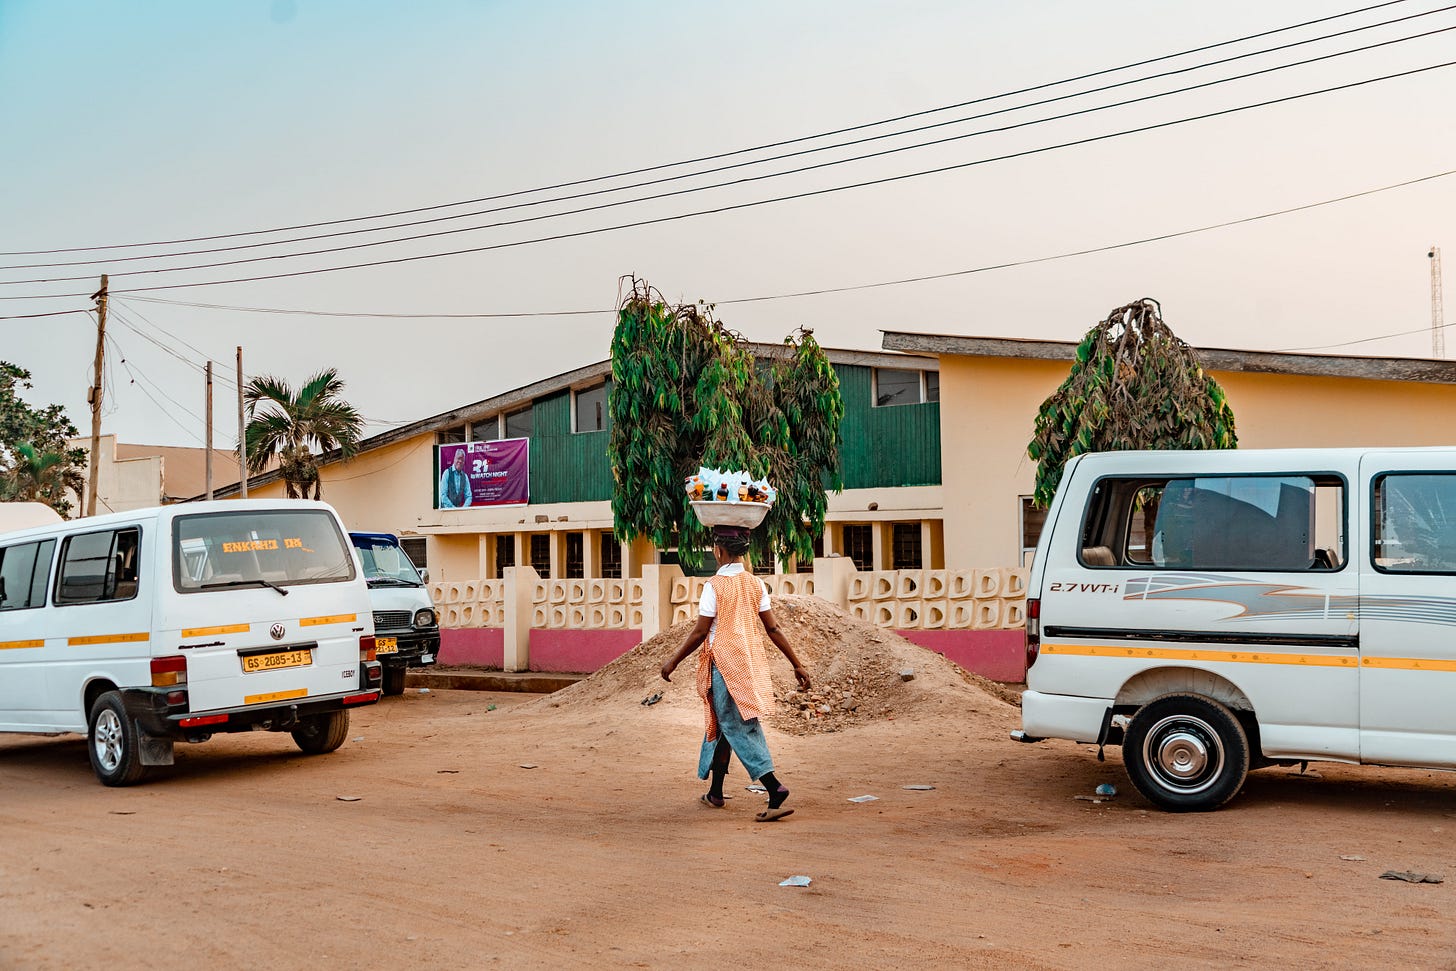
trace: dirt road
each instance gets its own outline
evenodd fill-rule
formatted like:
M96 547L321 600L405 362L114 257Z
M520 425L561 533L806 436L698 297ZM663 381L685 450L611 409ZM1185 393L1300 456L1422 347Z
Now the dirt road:
M694 768L699 712L680 701L574 708L521 696L415 690L355 714L350 743L328 757L301 757L285 735L238 735L179 750L177 765L134 789L105 789L92 779L81 739L2 738L0 751L0 967L22 971L84 968L486 968L791 966L797 968L1456 967L1456 776L1433 773L1320 766L1303 778L1281 768L1258 773L1225 811L1177 817L1154 811L1130 790L1114 749L1105 764L1070 742L1019 747L1005 738L1018 713L995 699L821 734L772 736L783 780L793 788L797 815L768 826L750 821L759 801L735 764L727 810L700 807ZM1378 879L1389 868L1441 873L1448 883L1415 885ZM1073 798L1109 781L1123 794L1101 805ZM780 888L778 882L797 873L814 878L808 889Z

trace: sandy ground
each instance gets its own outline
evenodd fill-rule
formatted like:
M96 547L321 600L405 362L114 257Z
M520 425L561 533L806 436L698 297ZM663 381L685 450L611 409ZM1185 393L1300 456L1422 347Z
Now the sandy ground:
M417 690L355 713L350 742L331 756L301 757L285 735L228 736L179 750L178 762L133 789L106 789L93 780L80 738L0 737L0 969L89 968L482 968L791 966L796 968L1379 967L1456 968L1456 775L1319 765L1303 778L1282 768L1253 773L1244 792L1220 813L1176 817L1153 810L1127 784L1115 749L1101 765L1084 745L1010 743L1019 712L987 694L969 694L831 732L771 735L797 814L774 825L750 821L760 802L735 764L725 811L700 807L694 770L701 717L691 698L677 693L648 708L637 701L662 685L648 680L591 705L570 698ZM1388 868L1438 873L1449 882L1417 885L1378 879ZM1077 799L1105 781L1122 794L1101 805ZM778 882L797 873L814 878L810 888L780 888Z

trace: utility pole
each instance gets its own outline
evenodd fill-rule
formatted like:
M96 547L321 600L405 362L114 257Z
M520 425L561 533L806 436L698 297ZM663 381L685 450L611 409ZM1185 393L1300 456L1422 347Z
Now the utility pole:
M103 380L104 345L108 300L108 275L101 274L99 290L91 297L96 303L98 315L98 329L94 363L94 383L88 392L88 402L91 406L92 420L92 429L89 459L88 494L86 498L86 516L96 515Z
M248 498L248 480L247 461L245 441L245 421L242 358L242 346L236 346L236 373L238 420L239 496L243 499Z
M1432 356L1439 359L1445 359L1444 340L1444 322L1441 259L1439 247L1432 246L1427 256L1431 260Z
M205 436L205 474L206 490L205 497L209 500L213 499L213 451L212 442L213 420L213 393L212 360L207 360L205 370L206 381Z

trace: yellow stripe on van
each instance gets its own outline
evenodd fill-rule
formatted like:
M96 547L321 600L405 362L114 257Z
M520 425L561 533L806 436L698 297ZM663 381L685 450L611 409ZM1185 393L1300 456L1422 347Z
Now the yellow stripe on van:
M0 642L0 650L13 649L19 649L43 647L46 642L42 639L34 640L23 640Z
M1196 661L1219 663L1244 663L1311 666L1320 667L1355 667L1358 659L1353 655L1340 656L1236 651L1199 650L1093 645L1042 644L1040 653L1081 656Z
M1393 658L1366 657L1362 659L1362 665L1370 668L1429 671L1456 671L1456 660L1441 659Z
M251 628L251 624L236 624L231 625L184 629L180 633L181 638L187 638L249 632Z
M333 615L318 617L301 619L300 625L305 627L357 622L357 614L347 614L345 615Z
M119 643L136 643L149 641L149 634L145 632L140 633L95 635L67 638L68 646L80 646Z
M307 696L307 689L297 689L293 690L245 696L244 703L248 705L293 699Z

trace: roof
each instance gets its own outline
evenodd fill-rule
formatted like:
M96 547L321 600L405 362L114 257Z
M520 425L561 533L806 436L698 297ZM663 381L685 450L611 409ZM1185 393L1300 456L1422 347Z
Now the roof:
M604 360L383 432L360 441L356 454L396 444L419 436L459 426L522 407L536 399L576 387L593 384L611 375L611 360ZM849 350L825 348L825 352L832 365L874 367L905 367L908 362L923 370L938 370L938 361L932 356L917 356L894 352ZM759 357L771 357L781 352L784 345L750 342L746 345ZM278 471L274 470L249 477L250 487L268 484L279 479ZM332 450L317 457L317 464L321 466L340 461L342 457L338 450ZM214 488L214 495L223 498L238 494L238 483Z
M1357 379L1456 384L1456 361L1413 358L1365 357L1198 348L1198 353L1208 370ZM1066 361L1073 360L1077 342L927 334L883 330L883 347L888 350L927 354Z

